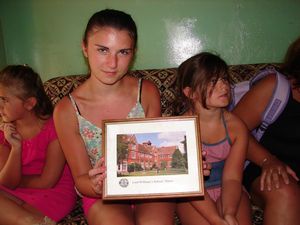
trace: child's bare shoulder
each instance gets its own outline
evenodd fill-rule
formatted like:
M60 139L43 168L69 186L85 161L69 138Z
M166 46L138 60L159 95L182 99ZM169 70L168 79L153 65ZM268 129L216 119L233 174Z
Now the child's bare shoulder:
M225 121L229 130L232 130L238 132L247 132L248 130L245 123L237 116L231 112L227 111L224 111L224 115Z

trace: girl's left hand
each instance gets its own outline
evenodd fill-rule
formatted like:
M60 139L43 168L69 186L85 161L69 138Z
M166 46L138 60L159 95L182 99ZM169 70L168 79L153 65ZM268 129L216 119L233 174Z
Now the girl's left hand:
M93 169L90 170L88 174L89 174L89 177L92 183L92 187L96 194L102 194L103 181L106 176L106 168L104 164L104 159L103 157L98 161L97 161Z
M293 177L296 181L299 181L299 179L294 171L287 165L275 157L273 157L264 162L262 166L262 171L260 181L260 187L261 191L267 190L269 191L280 188L280 178L282 178L285 184L289 184L291 178L289 176Z
M202 152L203 166L203 175L205 176L209 176L211 171L211 163L208 163L205 158L205 157L207 154L207 152L203 150Z

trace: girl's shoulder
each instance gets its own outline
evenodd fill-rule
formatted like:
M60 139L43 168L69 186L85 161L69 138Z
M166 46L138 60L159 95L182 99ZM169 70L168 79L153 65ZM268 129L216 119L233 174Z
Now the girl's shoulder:
M54 122L52 114L49 118L45 119L44 123L43 128L49 128L53 129L54 127Z
M131 86L129 87L135 86L141 79L141 84L140 89L142 96L142 97L147 99L149 97L160 96L158 87L156 85L153 81L143 78L139 78L128 75L126 79L127 79L127 86Z
M232 132L236 133L236 132L240 133L241 132L246 132L247 134L248 130L246 124L237 116L231 112L226 110L224 110L224 119L230 133Z
M73 109L72 104L70 99L69 94L68 94L58 101L59 102L55 105L54 110L54 115L57 114L55 115L59 114L63 116L64 115L69 114L72 110L73 112ZM71 93L73 97L73 94L74 92Z
M40 133L40 136L47 136L51 139L56 139L57 137L57 136L54 123L53 116L50 117L46 120L45 121L42 129Z
M132 82L135 83L139 81L140 80L142 81L142 85L148 87L153 88L157 88L157 87L154 82L154 81L141 77L136 77L129 75L127 75L126 78Z
M143 95L155 95L159 93L159 91L158 87L154 82L154 81L143 78L139 78L142 79L142 91Z
M254 103L259 106L259 107L264 106L263 108L268 104L276 86L277 81L276 79L276 75L274 74L270 74L253 84L249 91L245 94L241 100L237 105L234 110L236 111L237 108L243 108L245 109L249 107L253 107Z

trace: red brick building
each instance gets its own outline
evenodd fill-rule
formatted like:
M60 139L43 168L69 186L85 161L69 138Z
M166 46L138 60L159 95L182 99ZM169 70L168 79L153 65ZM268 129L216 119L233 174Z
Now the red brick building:
M122 139L128 146L128 151L127 158L122 161L122 165L119 165L119 172L127 172L128 165L133 164L139 164L142 168L144 170L158 169L167 168L165 169L171 168L172 156L178 146L173 146L159 147L155 146L149 141L142 143L137 143L136 135L124 135Z

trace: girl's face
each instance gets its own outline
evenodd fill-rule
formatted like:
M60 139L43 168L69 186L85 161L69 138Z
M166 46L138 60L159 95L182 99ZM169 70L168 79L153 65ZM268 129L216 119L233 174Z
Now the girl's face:
M215 107L226 107L230 102L231 93L230 89L230 85L227 79L225 78L220 77L217 81L215 79L217 78L213 78L208 84L207 91L206 105L207 103L208 108Z
M0 85L0 116L2 117L2 121L5 122L13 122L13 121L21 119L24 114L26 110L24 106L24 102L25 101L13 94L13 91L8 88L7 88L2 85Z
M135 51L134 47L134 43L127 30L120 30L110 27L102 27L96 28L89 34L87 41L87 45L83 44L82 46L84 55L87 57L89 64L91 72L91 76L93 76L101 82L105 84L110 85L115 83L121 79L127 72L132 61Z

